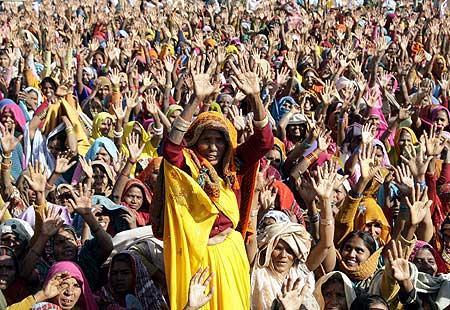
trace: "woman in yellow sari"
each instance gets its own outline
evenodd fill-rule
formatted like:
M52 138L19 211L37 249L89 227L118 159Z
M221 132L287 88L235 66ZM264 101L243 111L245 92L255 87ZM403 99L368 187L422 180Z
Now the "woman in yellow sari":
M241 233L245 234L248 220L249 212L244 211L245 182L240 182L243 176L256 167L259 160L273 146L273 137L266 113L259 96L259 82L255 72L242 72L232 64L232 68L238 78L233 78L238 86L250 100L254 114L254 134L243 144L237 147L237 133L232 124L218 112L204 112L191 124L192 117L197 108L197 103L208 97L215 90L209 80L214 64L210 65L209 71L205 75L198 60L196 73L196 64L191 65L195 90L195 94L182 113L174 122L170 133L164 144L163 152L164 160L164 198L163 209L164 233L163 233L165 270L171 305L171 309L183 309L188 302L189 281L199 268L208 267L214 274L210 285L215 291L211 299L202 309L250 309L250 270L243 237ZM153 221L154 231L158 231L157 222ZM153 207L157 209L157 202Z

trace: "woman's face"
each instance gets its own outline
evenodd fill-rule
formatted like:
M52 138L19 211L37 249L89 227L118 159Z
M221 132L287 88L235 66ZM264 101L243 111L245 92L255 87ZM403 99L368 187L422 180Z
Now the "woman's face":
M426 248L422 248L424 249L419 250L414 258L413 262L417 267L420 272L423 272L428 274L434 276L437 274L437 266L436 261L430 250Z
M55 91L52 86L49 82L44 82L42 85L42 94L47 97L47 99L53 98Z
M104 62L103 56L101 54L97 53L98 54L95 54L92 60L92 64L94 68L97 68L101 66Z
M142 206L144 197L143 194L142 190L138 187L136 186L132 186L127 192L124 198L124 202L129 206L134 209L137 210Z
M177 110L173 112L172 112L170 116L168 117L170 124L174 124L173 123L177 117L181 114L181 111Z
M56 261L73 261L77 258L78 247L77 242L74 235L70 232L63 229L60 229L54 238L54 249L53 253Z
M132 269L130 261L127 262L121 259L122 260L117 260L113 262L111 267L109 279L110 285L115 294L121 295L125 295L126 293L133 292L133 288L134 278Z
M64 289L62 292L51 300L54 304L58 305L64 310L70 310L74 308L78 301L82 293L82 286L75 278L71 277L63 281Z
M88 85L90 81L92 78L92 76L85 70L83 70L82 73L82 82L84 85Z
M305 136L306 132L306 127L301 124L293 124L287 126L287 130L289 138L296 142L300 141Z
M100 167L96 166L94 166L93 171L93 183L92 188L94 189L95 193L96 194L100 194L104 193L107 189L109 185L109 180L106 172L101 169Z
M378 129L380 124L380 120L378 116L372 115L369 118L368 123L372 125L376 129Z
M225 94L220 97L220 101L218 102L221 108L224 115L227 115L229 110L232 105L233 101L233 98L229 95Z
M376 166L380 166L383 160L384 156L383 151L380 146L375 146L375 150L374 163Z
M1 122L6 128L6 129L10 130L14 127L15 121L15 119L13 113L7 110L6 110L2 113L1 118Z
M355 236L348 240L343 247L341 251L342 260L347 266L351 267L355 267L366 261L370 256L370 251L365 244L363 240L359 236Z
M303 85L307 90L312 88L314 84L315 77L313 72L309 71L306 74L305 73Z
M102 122L101 123L99 127L99 130L103 137L104 136L108 136L111 130L112 126L112 120L111 118L107 118Z
M446 249L447 253L449 252L450 248L450 228L447 228L442 230L442 237L445 249Z
M265 155L266 159L271 161L271 165L275 168L278 169L280 168L281 160L281 155L279 151L276 149L274 148L271 150Z
M14 259L11 256L7 255L1 255L0 258L0 288L1 290L5 290L14 281L16 274L16 268L14 263Z
M214 166L218 165L222 161L227 145L224 139L223 135L220 131L211 129L206 129L201 134L196 145L197 152L204 158L206 159Z
M139 138L139 143L141 143L142 139L142 130L140 126L139 127L138 123L135 123L132 130L132 133L136 134Z
M379 240L382 232L382 226L380 222L376 221L374 221L367 223L364 227L364 231L369 233L375 240Z
M326 283L322 285L322 294L324 301L325 307L324 305L324 310L348 310L347 305L344 287L342 280L338 281L335 280L330 283L326 282Z
M412 138L410 133L405 130L402 130L401 134L400 134L398 143L400 150L402 150L407 146L412 146Z
M274 269L278 272L283 274L288 272L294 263L294 254L292 250L286 242L282 240L279 240L275 248L272 253L271 258Z
M28 94L26 104L28 108L37 107L38 101L38 94L34 91L30 91Z
M111 220L110 216L107 209L100 205L93 206L96 207L96 213L95 211L94 215L101 227L106 231L107 231L109 225Z
M104 147L100 147L96 155L95 160L103 161L105 163L109 165L113 164L112 163L112 158L111 156Z
M99 100L104 100L111 92L111 90L109 86L107 85L103 85L98 88L97 94L97 98L101 99Z
M341 205L345 199L347 194L347 193L344 186L342 184L340 187L335 190L332 199L332 205L334 206L333 211L334 215L338 215L337 214Z
M438 126L442 128L444 128L448 126L449 125L449 121L448 116L445 110L440 110L442 111L437 112L436 116L434 120L434 123Z
M0 67L4 68L8 68L10 63L10 59L9 58L6 54L2 54L1 56L0 54Z

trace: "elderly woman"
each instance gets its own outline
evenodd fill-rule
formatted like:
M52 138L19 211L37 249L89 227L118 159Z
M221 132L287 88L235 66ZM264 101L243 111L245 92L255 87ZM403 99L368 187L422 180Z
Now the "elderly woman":
M240 229L245 236L249 213L248 203L245 199L244 187L252 183L240 182L250 171L255 177L257 163L273 146L273 137L263 105L259 96L260 92L258 78L254 72L243 72L232 63L235 82L247 96L254 114L254 134L243 144L237 147L237 133L232 124L219 113L207 112L200 114L195 121L191 123L193 115L197 109L197 103L208 97L214 90L208 73L197 72L202 66L197 58L198 66L192 65L195 94L180 115L174 122L163 149L165 194L163 207L154 203L155 213L164 214L164 246L166 275L171 306L181 310L187 303L190 277L201 267L208 267L215 275L210 283L215 292L209 302L209 309L248 309L250 298L249 266L242 235L235 229ZM153 225L158 226L157 219Z
M356 297L356 294L351 281L344 273L337 271L333 271L323 276L316 282L316 286L314 292L314 296L319 304L321 310L333 309L338 310L349 310Z
M333 194L333 188L341 182L337 180L336 165L326 163L323 167L319 167L316 179L314 183L314 189L317 194L321 208L320 241L312 248L312 239L304 226L288 221L281 215L271 211L263 218L262 225L267 225L263 230L259 229L257 240L258 251L253 260L252 281L252 309L269 309L278 303L277 296L281 293L283 283L287 277L295 281L299 279L301 286L307 285L307 292L303 304L307 309L319 309L318 304L312 296L314 285L314 272L326 257L332 245L334 227L332 217L331 198Z

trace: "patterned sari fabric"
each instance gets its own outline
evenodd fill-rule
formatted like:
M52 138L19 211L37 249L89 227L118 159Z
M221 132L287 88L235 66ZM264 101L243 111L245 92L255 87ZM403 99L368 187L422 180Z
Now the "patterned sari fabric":
M113 257L110 264L109 275L110 276L112 267L116 258L127 256L131 264L131 268L133 272L134 282L134 290L132 293L138 300L143 309L156 310L168 309L168 306L164 298L160 289L155 286L148 271L145 266L139 254L131 251L123 251ZM119 301L119 297L115 295L111 287L110 286L106 286L101 289L100 294L102 308L107 310L118 309L126 309L121 307ZM124 305L126 302L124 299L123 301Z

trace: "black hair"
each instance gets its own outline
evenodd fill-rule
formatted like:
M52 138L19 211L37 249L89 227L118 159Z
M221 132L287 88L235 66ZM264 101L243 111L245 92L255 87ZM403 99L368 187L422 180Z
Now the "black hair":
M350 310L370 310L371 305L380 304L385 305L388 310L390 308L384 298L378 295L363 294L359 296L353 301L353 302L350 308Z
M372 255L377 249L377 245L375 240L368 232L360 231L354 231L350 233L349 233L342 242L340 247L341 251L342 249L349 240L355 237L357 237L363 240L364 244L368 249Z
M46 83L49 83L54 91L56 91L58 87L57 83L56 82L53 78L49 77L45 77L44 80L43 78L40 84L40 88L41 87Z

